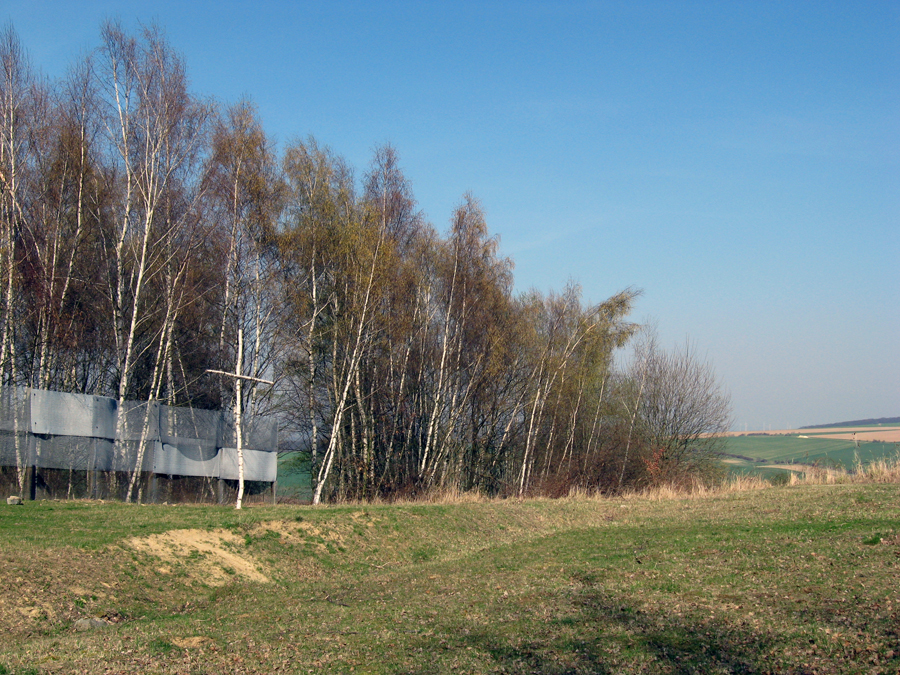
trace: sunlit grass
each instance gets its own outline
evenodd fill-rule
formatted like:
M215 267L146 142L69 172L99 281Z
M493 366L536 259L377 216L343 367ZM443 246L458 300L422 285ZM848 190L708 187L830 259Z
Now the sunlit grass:
M900 567L900 487L896 460L833 478L808 472L794 485L774 485L754 477L677 489L665 486L612 498L578 492L559 500L488 500L450 491L396 504L348 504L328 507L256 506L237 512L232 508L49 502L0 509L0 635L0 666L9 672L66 673L298 672L449 673L896 672L900 665L900 601L896 581ZM206 533L223 532L223 550L264 569L268 582L249 581L231 561L218 586L201 576L214 554L197 548L167 559L131 548L129 538L195 529ZM104 616L110 627L90 632L74 631L75 619Z

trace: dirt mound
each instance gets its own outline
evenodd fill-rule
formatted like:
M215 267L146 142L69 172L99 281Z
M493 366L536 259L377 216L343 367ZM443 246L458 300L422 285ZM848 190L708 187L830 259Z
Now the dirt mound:
M222 586L235 576L258 582L269 582L268 577L262 572L258 563L244 551L245 545L243 540L232 532L222 529L210 531L195 529L186 529L139 537L131 538L127 543L136 550L157 557L162 564L156 570L161 574L172 574L175 568L186 568L186 572L191 578L199 579L212 586Z

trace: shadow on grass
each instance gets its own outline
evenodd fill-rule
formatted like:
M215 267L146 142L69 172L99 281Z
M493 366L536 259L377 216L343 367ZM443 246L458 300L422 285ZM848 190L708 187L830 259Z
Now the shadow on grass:
M576 596L573 613L546 622L539 634L512 635L501 628L484 630L460 637L459 644L463 649L470 648L489 654L495 663L491 671L513 675L537 673L551 675L599 674L627 672L704 673L812 673L804 664L773 663L770 655L780 654L786 646L786 639L742 623L733 624L694 615L652 614L626 604L622 599L600 591L589 591Z
M566 599L557 598L558 614L540 623L526 606L507 623L459 636L461 649L471 648L489 656L494 661L490 671L515 675L537 673L553 675L623 673L783 673L788 674L866 672L900 672L899 611L891 613L876 601L854 596L854 607L842 600L840 610L822 602L803 599L802 603L769 607L764 616L738 615L670 602L667 610L652 612L639 596L613 593L583 576L574 578L582 586Z
M734 624L721 617L701 617L694 613L677 614L673 612L664 615L648 612L602 592L590 592L581 596L579 603L583 627L599 634L595 639L600 645L611 641L603 637L603 629L613 629L612 642L631 652L636 659L660 666L664 664L667 673L765 673L773 671L773 665L767 656L780 651L785 645L784 639L740 621ZM794 672L778 668L778 672Z

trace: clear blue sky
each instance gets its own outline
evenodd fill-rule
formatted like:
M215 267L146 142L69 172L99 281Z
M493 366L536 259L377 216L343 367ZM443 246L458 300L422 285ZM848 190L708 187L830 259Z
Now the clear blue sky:
M900 415L900 1L599 2L534 1L284 2L94 2L3 0L0 19L12 23L37 69L57 78L78 54L98 46L101 21L118 17L128 30L155 20L186 59L194 91L231 103L246 95L258 105L265 127L281 144L312 133L363 172L376 144L393 143L426 217L443 231L463 192L472 191L483 203L491 230L501 237L501 251L515 260L517 288L561 289L570 278L582 283L586 300L599 301L629 285L645 289L633 318L656 321L665 347L690 339L711 362L733 397L735 428L757 429Z

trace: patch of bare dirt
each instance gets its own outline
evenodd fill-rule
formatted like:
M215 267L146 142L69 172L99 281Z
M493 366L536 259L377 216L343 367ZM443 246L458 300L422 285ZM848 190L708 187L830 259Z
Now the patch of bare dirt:
M156 569L161 574L171 574L173 567L185 567L189 577L200 579L210 586L223 586L235 576L258 582L269 582L268 578L261 570L260 565L245 552L243 540L232 532L225 530L210 531L195 529L171 530L161 534L131 538L127 543L136 550L157 557L163 564Z
M764 465L761 465L761 468L777 469L788 470L796 472L803 472L810 468L808 465L792 464L768 464Z
M172 638L171 641L174 645L183 649L199 649L213 642L210 638L202 636L194 636L196 637L180 638Z
M258 523L250 529L249 534L255 537L265 536L270 532L277 533L281 540L287 543L298 543L303 540L298 533L302 528L300 524L287 521L281 521L276 520Z
M313 543L319 551L324 552L328 550L328 544L338 547L343 547L345 543L345 536L338 528L334 527L325 528L305 522L296 524L299 530L309 543Z
M118 604L120 587L115 577L121 561L113 554L96 552L92 553L70 548L38 550L33 549L4 551L0 557L0 634L14 640L48 630L87 616L99 616L111 611Z

